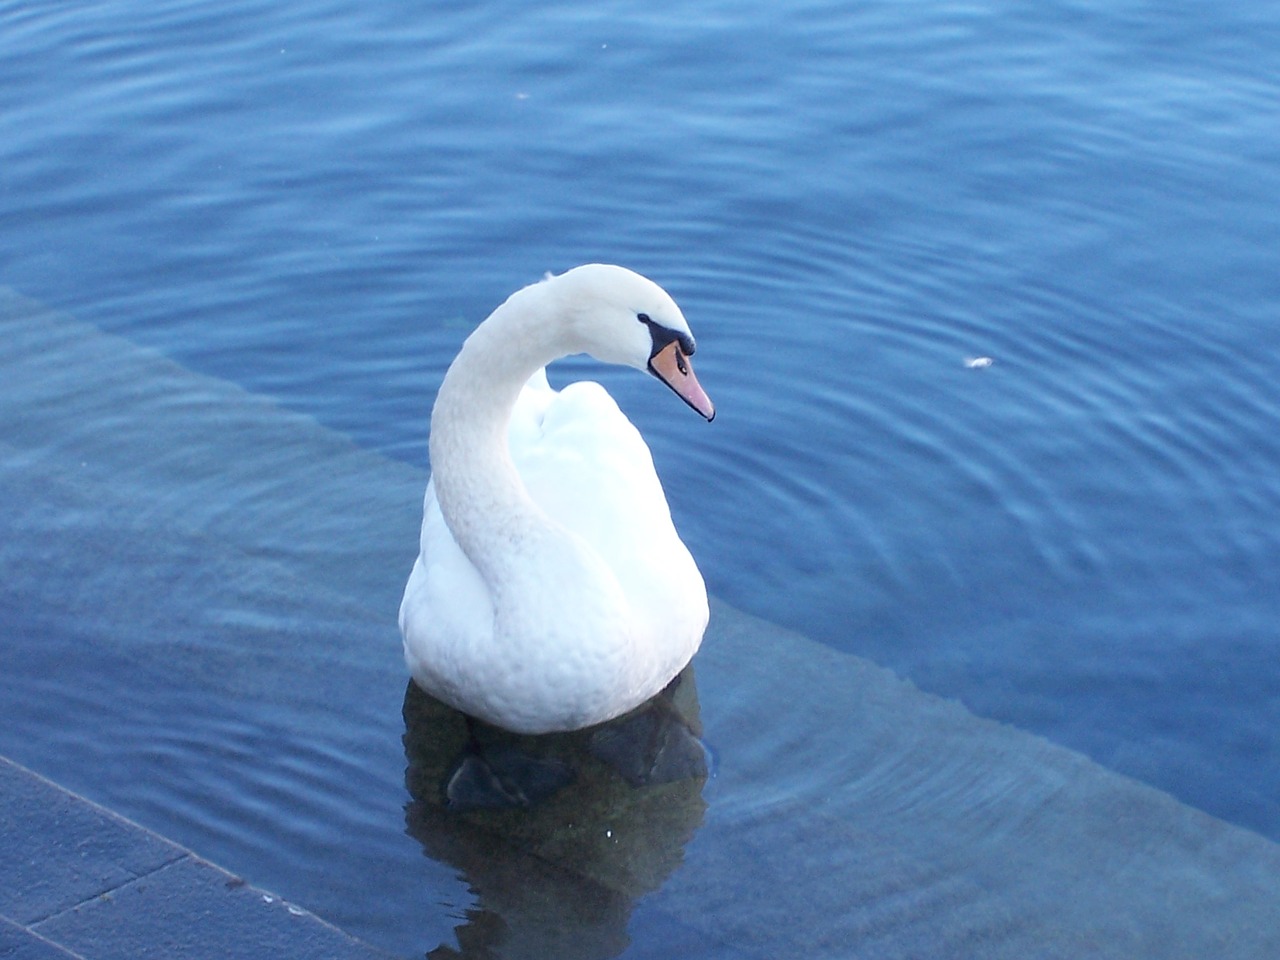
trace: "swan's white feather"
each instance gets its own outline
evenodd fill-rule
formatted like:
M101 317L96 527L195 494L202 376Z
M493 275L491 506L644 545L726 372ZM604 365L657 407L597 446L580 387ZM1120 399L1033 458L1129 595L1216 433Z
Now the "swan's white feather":
M555 392L539 368L522 387L511 411L506 434L512 461L528 496L565 542L585 544L585 549L545 550L516 567L512 580L491 587L455 539L430 482L425 496L419 555L406 588L400 616L407 664L420 687L467 712L515 730L534 732L585 725L615 716L657 692L694 655L708 620L703 577L677 533L647 445L604 388L593 382L575 382ZM495 612L505 600L493 590L519 593L520 629L496 637ZM562 590L568 578L581 578L586 563L592 590ZM501 527L488 532L487 548L501 549ZM531 547L526 541L512 540L511 556Z

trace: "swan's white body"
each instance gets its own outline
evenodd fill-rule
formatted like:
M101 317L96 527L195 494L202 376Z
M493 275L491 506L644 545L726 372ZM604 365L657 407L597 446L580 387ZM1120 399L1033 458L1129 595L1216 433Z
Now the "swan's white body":
M658 693L695 654L709 619L702 576L676 531L646 443L600 385L581 381L556 392L546 383L544 364L571 353L589 352L599 359L652 369L709 419L713 414L685 361L694 344L679 309L657 285L625 269L591 264L522 289L513 295L470 335L442 383L432 415L430 450L433 475L426 491L420 549L402 600L400 622L407 665L418 686L464 712L516 732L537 733L580 728L616 717ZM682 373L667 375L658 352L662 345Z

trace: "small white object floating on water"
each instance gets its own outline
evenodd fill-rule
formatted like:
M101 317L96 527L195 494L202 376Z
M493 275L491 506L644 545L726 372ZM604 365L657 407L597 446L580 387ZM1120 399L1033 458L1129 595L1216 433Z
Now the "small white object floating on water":
M985 356L977 357L965 357L964 362L965 366L970 369L978 369L990 367L994 362L993 358Z

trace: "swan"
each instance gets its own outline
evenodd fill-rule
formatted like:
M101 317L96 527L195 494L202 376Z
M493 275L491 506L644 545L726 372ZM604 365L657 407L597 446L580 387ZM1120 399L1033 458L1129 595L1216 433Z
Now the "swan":
M676 531L648 446L602 385L575 381L558 392L548 386L544 366L559 358L577 353L651 372L709 422L716 412L689 364L696 342L677 304L658 284L621 266L589 263L517 290L471 333L445 375L432 409L429 444L432 473L426 489L419 553L407 582L399 614L406 664L421 689L468 715L518 734L576 730L618 717L659 693L694 657L708 622L708 599L700 570Z

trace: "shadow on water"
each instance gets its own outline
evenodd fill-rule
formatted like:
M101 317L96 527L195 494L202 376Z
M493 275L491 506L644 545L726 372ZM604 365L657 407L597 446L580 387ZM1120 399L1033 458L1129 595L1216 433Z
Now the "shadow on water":
M428 858L455 866L479 900L455 933L460 950L444 944L426 954L431 958L470 957L555 957L570 960L602 960L620 955L630 946L628 927L636 900L659 889L683 861L685 847L702 824L707 805L702 794L708 769L701 753L693 763L683 745L702 728L692 670L687 670L668 691L626 717L588 730L541 736L518 736L475 723L409 683L404 698L406 785L412 798L405 811L406 831L421 843ZM472 804L460 809L457 770L477 753L506 756L513 753L568 773L557 789L537 801L500 806Z

